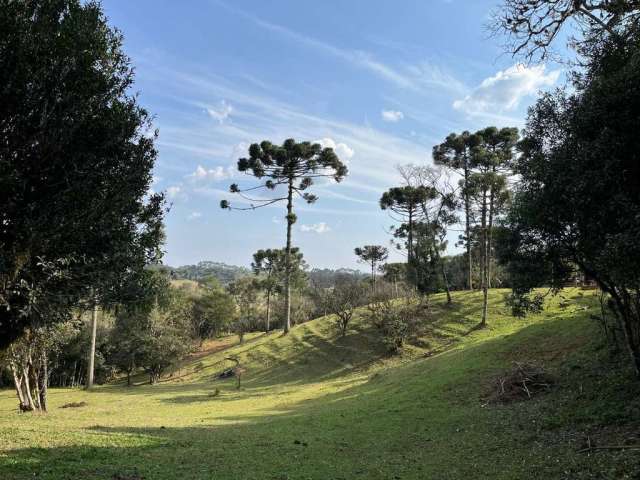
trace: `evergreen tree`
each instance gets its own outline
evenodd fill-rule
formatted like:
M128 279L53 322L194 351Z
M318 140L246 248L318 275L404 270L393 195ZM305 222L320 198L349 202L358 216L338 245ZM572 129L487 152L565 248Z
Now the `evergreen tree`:
M388 257L388 249L379 245L367 245L355 248L354 253L359 259L359 261L369 264L371 268L372 289L375 293L376 279L376 272L380 269L381 265Z
M318 197L306 191L313 185L315 178L330 178L339 183L347 174L348 170L331 148L324 148L320 145L307 142L296 143L294 139L286 139L282 146L275 145L268 141L251 145L249 149L249 158L241 158L238 162L238 170L253 176L262 181L258 185L244 189L236 184L231 185L230 190L251 204L246 207L235 207L226 200L221 200L220 205L222 209L252 210L281 202L286 202L287 214L285 218L287 223L285 257L285 299L286 319L284 325L285 335L289 331L291 324L290 316L291 302L292 246L292 227L297 218L294 212L294 196L299 196L308 204L314 203ZM267 199L251 197L249 193L261 189L283 193Z

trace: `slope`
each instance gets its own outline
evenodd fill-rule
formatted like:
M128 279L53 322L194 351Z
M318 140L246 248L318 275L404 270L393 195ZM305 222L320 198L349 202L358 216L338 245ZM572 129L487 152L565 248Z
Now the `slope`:
M295 327L289 336L255 334L242 345L226 346L193 358L159 385L127 388L111 384L91 391L54 390L51 395L51 413L45 416L17 415L12 392L0 392L0 478L89 479L404 479L635 478L640 469L640 452L629 448L581 451L587 446L632 446L640 443L640 388L625 369L625 358L610 357L589 315L595 303L592 292L567 291L553 300L543 314L520 320L509 317L502 301L505 291L492 291L489 329L476 330L479 294L461 292L454 296L454 307L446 308L441 297L434 298L434 317L401 357L386 357L377 333L360 317L345 338L339 338L330 317ZM511 368L514 361L543 363L554 380L550 391L527 400L504 404L486 402L495 388L495 378ZM216 374L231 363L224 358L237 357L246 371L239 391L234 380L215 380ZM83 408L58 408L71 401L88 403Z

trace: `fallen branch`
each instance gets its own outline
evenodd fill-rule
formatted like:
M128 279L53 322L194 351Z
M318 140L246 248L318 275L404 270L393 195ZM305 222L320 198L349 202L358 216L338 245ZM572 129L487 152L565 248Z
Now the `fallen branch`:
M620 445L618 446L592 446L579 450L578 453L587 453L591 451L602 450L619 450L636 449L640 449L640 445Z

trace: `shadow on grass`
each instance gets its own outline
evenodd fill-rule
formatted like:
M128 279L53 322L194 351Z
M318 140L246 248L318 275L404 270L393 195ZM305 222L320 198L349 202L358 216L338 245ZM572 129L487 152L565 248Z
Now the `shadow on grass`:
M639 462L611 451L592 456L576 454L578 436L544 436L544 431L524 436L519 423L536 419L543 425L546 418L559 418L578 407L585 409L584 419L595 412L575 398L561 396L571 394L570 384L545 396L544 403L534 401L500 409L481 408L479 399L487 377L510 366L506 356L536 358L551 349L563 347L566 339L594 334L586 318L568 319L560 318L527 326L507 336L490 338L461 350L451 351L375 374L367 381L344 389L307 400L239 415L211 415L190 419L200 426L132 428L95 425L86 429L82 444L49 448L20 448L0 457L0 477L15 480L37 477L41 479L208 479L361 478L365 479L410 478L488 478L499 479L528 478L532 470L541 478L562 478L569 471L578 479L580 472L603 479L614 464L617 474L632 473ZM566 355L554 368L590 357L584 342ZM230 397L210 398L212 406L221 401L237 401L264 394L253 388ZM199 394L164 400L176 404L175 416L180 416L183 403L208 401ZM598 395L619 390L604 377ZM560 428L577 428L575 411ZM164 384L144 392L160 391L165 394L175 391ZM594 407L605 411L612 406L604 401ZM546 341L554 334L561 340Z

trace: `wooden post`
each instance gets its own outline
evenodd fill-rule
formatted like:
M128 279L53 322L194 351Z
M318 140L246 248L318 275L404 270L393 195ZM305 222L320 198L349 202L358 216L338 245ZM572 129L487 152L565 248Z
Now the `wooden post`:
M88 362L87 383L86 388L89 389L93 387L94 381L95 355L97 329L98 307L95 294L92 290L93 300L91 340L90 350Z

